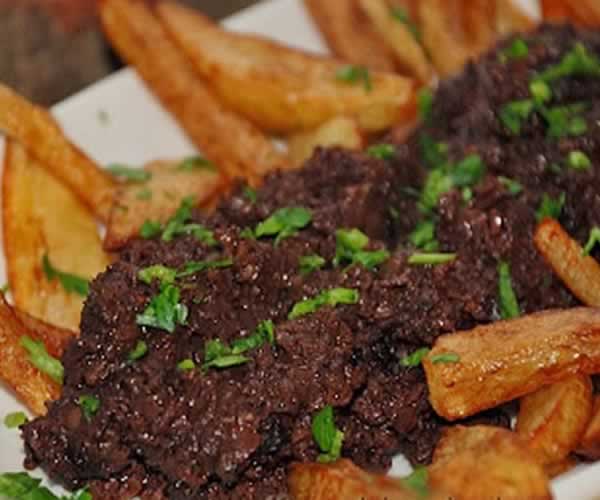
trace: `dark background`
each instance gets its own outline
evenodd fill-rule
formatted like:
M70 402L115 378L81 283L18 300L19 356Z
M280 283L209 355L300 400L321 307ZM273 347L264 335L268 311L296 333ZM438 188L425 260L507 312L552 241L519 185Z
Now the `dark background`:
M111 73L120 67L121 63L107 45L99 28L95 13L95 0L0 0L0 81L9 85L33 101L48 106L57 102ZM240 9L257 2L253 0L179 0L199 9L216 19L220 19Z

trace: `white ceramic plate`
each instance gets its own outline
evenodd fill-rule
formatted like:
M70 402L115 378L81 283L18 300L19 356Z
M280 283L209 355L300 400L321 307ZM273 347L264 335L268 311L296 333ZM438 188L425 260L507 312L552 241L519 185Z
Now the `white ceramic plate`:
M150 160L162 157L182 157L193 152L194 148L171 117L162 108L141 82L133 71L126 69L96 84L56 106L53 110L55 115L70 138L100 164L119 162L135 165L140 165ZM301 5L301 0L268 0L252 8L241 12L225 21L226 27L236 30L260 33L294 46L318 52L326 51L323 40ZM553 490L558 500L589 500L600 496L600 464L591 466L581 467L553 481ZM23 448L18 432L0 426L0 472L22 470ZM0 386L0 416L24 409L7 390ZM401 456L394 463L393 474L408 474L409 466ZM534 0L519 0L535 14L537 8ZM0 284L5 282L5 266L3 256L0 260ZM99 119L99 113L108 115L107 121ZM0 138L0 157L2 154L2 146Z

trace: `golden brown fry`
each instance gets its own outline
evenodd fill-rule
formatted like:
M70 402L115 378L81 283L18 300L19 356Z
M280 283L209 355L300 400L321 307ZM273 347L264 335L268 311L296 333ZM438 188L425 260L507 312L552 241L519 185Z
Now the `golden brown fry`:
M290 133L313 129L332 118L341 115L356 118L361 128L367 132L381 131L415 114L415 85L413 80L388 73L365 72L363 68L353 68L334 60L313 55L287 47L258 36L244 35L223 30L198 12L170 1L160 1L157 8L160 18L170 33L193 62L197 70L210 82L221 99L233 109L248 117L260 126L272 132Z
M45 403L60 397L60 386L34 367L28 360L27 353L20 344L21 337L27 335L36 340L41 340L38 336L17 319L11 308L6 302L3 296L0 296L0 360L0 380L7 384L35 415L42 415L46 413Z
M80 295L66 292L57 279L51 282L44 275L42 264L43 256L47 254L51 262L57 269L91 279L105 269L109 262L108 256L103 252L95 221L92 215L73 193L48 173L39 163L32 159L20 145L12 141L7 141L5 156L3 184L3 220L4 248L6 257L9 283L16 307L51 324L78 331L83 299Z
M574 375L552 385L546 386L531 394L524 396L520 402L520 407L515 431L522 436L541 464L547 466L562 463L576 447L585 431L591 416L592 408L592 384L589 375Z
M54 119L46 110L31 103L4 85L0 84L0 130L24 145L28 152L39 160L49 172L72 190L102 222L107 222L111 205L114 185L113 180L90 159L67 139Z
M572 19L573 14L566 0L541 0L542 17L545 21L552 22L564 22L569 19Z
M600 27L600 5L598 4L598 0L566 0L573 15L573 19L578 23L584 26L592 28L593 27Z
M141 227L146 220L157 221L163 223L169 219L180 205L183 199L190 196L194 198L198 205L203 205L213 198L218 192L224 181L214 167L201 163L194 166L193 158L187 160L171 161L154 161L143 168L152 175L150 179L143 183L131 183L123 184L118 191L108 226L104 242L104 248L111 250L116 250L138 235Z
M457 426L447 430L438 447L446 447L451 451L442 453L444 458L437 461L429 468L429 484L432 489L447 492L446 498L459 498L463 500L478 500L492 496L504 500L538 499L551 499L548 480L542 468L535 460L534 456L528 451L525 443L514 433L506 429L496 428L491 429L481 426L467 427Z
M310 132L300 133L289 137L288 142L288 153L293 166L299 167L309 158L311 157L315 149L320 146L340 146L352 149L361 149L364 145L364 139L361 134L356 121L350 118L339 117L331 120L325 123L315 130Z
M166 108L176 119L205 156L232 178L239 177L256 182L267 173L287 166L286 156L277 151L270 140L252 124L225 107L195 73L190 64L174 44L144 1L138 0L103 0L100 11L104 29L115 48L123 58L133 65L142 78Z
M406 24L392 17L391 11L385 0L357 0L362 9L371 21L376 31L386 42L393 52L401 68L425 84L429 83L433 76L433 70L422 46Z
M13 312L17 318L25 327L29 331L34 332L36 339L43 341L49 354L57 358L61 358L70 341L77 336L77 332L51 325L29 315L19 309L13 308Z
M466 41L471 53L471 57L475 57L485 51L492 47L496 39L496 35L494 23L495 5L493 1L487 0L462 0L462 15Z
M592 416L577 448L576 453L592 460L596 460L600 459L600 396L596 395L594 398Z
M578 462L575 458L569 456L561 461L559 462L548 464L544 466L544 471L548 477L552 479L565 473L577 466Z
M589 256L584 256L582 247L566 233L558 221L554 219L547 218L538 225L534 235L534 242L538 250L552 269L571 291L576 296L586 305L600 307L600 264L593 258Z
M424 360L423 364L426 372L432 406L438 414L449 420L460 419L525 395L579 372L590 374L600 372L600 310L589 308L575 308L567 310L547 311L508 321L502 321L470 330L442 336L438 338L431 352ZM453 353L460 359L456 362L432 362L432 357L443 353Z
M333 1L313 0L304 0L304 4L324 36L333 54L341 59L350 63L364 66L375 70L392 72L396 69L394 56L381 37L375 30L369 20L358 6L356 0L337 0Z
M535 20L531 17L511 0L496 0L495 5L495 27L497 34L502 37L507 36L513 33L523 33L532 30L536 24Z
M414 492L402 486L401 482L388 477L368 473L362 470L348 460L343 459L329 465L314 463L292 464L288 480L290 492L294 500L414 500L418 498Z

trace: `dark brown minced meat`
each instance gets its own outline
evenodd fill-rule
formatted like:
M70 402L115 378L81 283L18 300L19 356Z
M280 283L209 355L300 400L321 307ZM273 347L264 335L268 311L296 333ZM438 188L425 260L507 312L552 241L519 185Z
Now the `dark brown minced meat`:
M197 218L213 228L220 247L216 253L233 258L232 267L206 271L181 283L182 300L191 310L187 323L172 333L137 326L135 319L158 289L138 281L138 270L156 263L178 268L189 261L214 257L215 251L186 236L169 243L152 240L131 242L119 260L93 282L83 313L80 338L70 346L62 359L67 371L62 398L50 405L48 415L24 426L28 467L41 466L51 477L72 488L90 485L97 498L263 499L286 491L286 466L293 461L313 461L319 452L311 436L311 417L327 404L334 406L337 425L344 431L343 455L372 470L387 470L395 453L405 453L413 463L427 463L444 423L430 408L422 369L401 367L398 360L420 347L430 345L439 335L499 319L497 265L501 260L510 262L515 292L523 312L576 305L574 298L554 277L531 244L537 209L544 193L567 196L560 222L582 242L593 225L600 225L600 84L589 78L567 78L554 87L556 103L586 100L587 134L577 137L550 141L541 118L534 116L518 137L510 134L499 121L496 110L506 102L527 97L527 84L537 70L559 61L578 38L600 56L600 35L576 33L569 27L543 27L527 38L531 53L526 59L502 63L493 51L454 80L442 84L435 101L432 122L396 149L395 158L388 162L339 149L319 150L301 171L269 175L254 204L244 196L241 186L209 219ZM452 161L477 152L487 165L487 174L474 189L470 202L454 189L441 198L436 210L439 250L458 253L455 262L434 266L408 266L406 257L414 251L407 239L421 215L407 186L420 190L426 176L418 139L424 133L446 144ZM389 247L394 254L379 271L328 266L307 276L298 272L298 257L317 252L330 262L335 253L335 229L358 227L371 237L371 248ZM221 370L179 372L175 365L187 357L202 365L205 341L217 338L228 342L251 331L266 318L275 321L276 341L252 352L249 364ZM275 246L270 239L255 240L240 238L242 228L252 227L281 207L301 205L312 210L312 225ZM360 290L359 304L324 309L293 321L286 318L295 302L337 285ZM585 171L550 167L575 149L585 152L596 167ZM96 396L102 404L90 422L83 418L76 400L83 394ZM127 362L127 355L141 338L148 344L148 355L135 362ZM519 195L511 194L497 176L513 178L525 187ZM481 417L488 422L506 426L506 416L499 409Z

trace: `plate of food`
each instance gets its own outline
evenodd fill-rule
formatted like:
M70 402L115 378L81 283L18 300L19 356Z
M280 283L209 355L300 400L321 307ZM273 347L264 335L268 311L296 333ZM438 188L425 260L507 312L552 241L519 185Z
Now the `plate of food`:
M102 0L98 5L103 28L113 47L131 66L47 111L0 85L0 131L4 132L2 185L3 291L0 297L0 441L0 497L88 499L448 499L591 499L599 495L600 400L594 387L600 368L600 85L600 13L594 0L533 2L409 0L269 0L236 15L220 26L176 1Z

